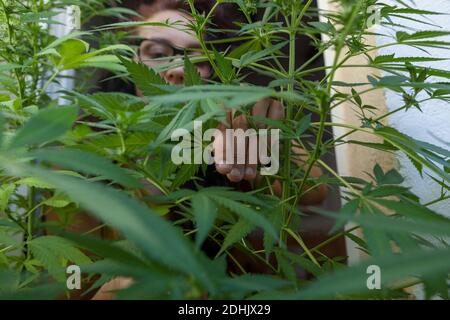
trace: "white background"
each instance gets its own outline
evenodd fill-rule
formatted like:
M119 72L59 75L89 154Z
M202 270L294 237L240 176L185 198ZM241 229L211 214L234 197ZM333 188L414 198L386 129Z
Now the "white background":
M389 119L389 124L403 133L416 139L428 142L446 149L450 149L450 105L444 102L433 100L422 104L422 112L413 107L406 112L402 111L393 115ZM432 23L438 26L430 26L401 19L393 20L401 25L413 28L417 31L428 30L437 30L450 31L450 0L414 0L415 7L425 10L438 12L446 14L423 17L415 15L419 20ZM436 199L440 193L440 187L431 179L424 174L424 178L422 178L409 160L403 156L399 156L400 171L405 178L405 185L411 187L412 191L420 197L423 203ZM378 52L382 55L394 53L398 56L427 56L443 58L450 58L450 50L438 49L431 48L427 50L429 54L423 52L407 46L385 47ZM391 91L386 91L385 96L388 109L392 110L402 106L403 102L401 96ZM450 200L434 204L431 208L444 215L450 217ZM424 65L443 70L450 70L450 60L443 61L420 63ZM379 27L377 31L394 36L396 31L404 31L411 33L416 31L398 27L394 30ZM393 39L377 36L377 45L391 42ZM437 39L450 42L450 36L435 38ZM384 0L386 4L396 5L394 0ZM430 80L442 80L434 78Z

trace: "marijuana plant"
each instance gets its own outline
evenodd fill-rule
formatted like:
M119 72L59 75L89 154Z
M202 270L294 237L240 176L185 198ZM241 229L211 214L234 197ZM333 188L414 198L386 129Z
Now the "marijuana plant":
M85 40L103 33L152 23L122 22L87 31L76 31L57 39L48 32L58 9L70 5L80 5L83 19L100 14L131 14L125 9L107 10L107 1L49 0L0 1L0 106L1 110L0 163L0 297L5 298L43 298L42 291L51 299L65 290L65 268L69 262L80 265L89 278L100 275L90 289L97 288L115 276L132 276L135 284L118 294L124 298L236 298L276 298L281 299L406 297L405 289L417 284L425 284L427 298L437 294L447 299L450 250L445 240L450 234L450 219L431 211L430 204L449 199L450 151L410 137L383 123L390 114L420 107L425 100L450 100L449 71L422 67L419 62L438 60L425 53L429 47L449 48L450 44L439 39L449 31L398 32L387 46L403 45L423 49L424 57L371 56L380 47L366 44L366 37L373 33L367 25L371 5L379 8L381 25L392 26L391 16L419 21L421 16L439 14L413 8L398 0L398 6L389 6L377 0L336 0L338 11L318 12L311 0L228 0L239 7L246 19L230 38L210 41L203 36L208 32L219 32L209 21L222 1L217 1L209 13L198 12L192 0L187 1L193 18L190 28L201 44L202 54L163 64L154 70L136 60L129 45L113 43L92 50ZM192 132L194 121L201 120L207 128L215 128L224 117L223 108L236 110L255 123L261 121L282 131L281 169L277 175L263 179L249 192L220 187L202 187L198 180L207 165L175 165L170 161L171 133L180 127ZM351 143L387 152L405 153L421 174L430 174L442 188L442 195L433 202L424 203L404 185L402 176L395 170L384 170L377 164L366 179L342 176L321 159L338 145ZM315 247L307 247L297 229L303 215L298 206L301 196L321 185L340 189L343 205L338 213L310 207L317 213L336 218L336 224L328 239ZM87 93L81 90L62 90L67 105L58 106L50 96L49 87L58 81L62 71L83 68L105 68L135 83L142 93L142 97L116 92ZM322 247L342 237L352 240L370 257L358 266L348 266L323 254ZM99 228L113 228L121 234L113 240L101 240L90 235L96 230L82 234L69 231L76 213L88 212L103 221ZM380 107L364 104L365 93L381 89L394 91L403 96L404 105L388 114L374 117L372 112ZM387 76L370 76L365 83L345 83L334 80L339 68L362 68L348 63L353 57L366 57L365 67L383 71ZM287 109L284 120L270 120L252 117L251 106L267 96L281 101ZM330 122L330 112L344 102L353 102L360 118L361 126ZM300 34L309 36L318 54L298 67L296 61L296 41ZM235 248L271 270L271 274L250 274L233 254ZM185 86L167 85L157 73L181 65L186 69ZM375 264L383 270L382 290L368 290L366 268ZM192 65L206 61L212 66L215 76L205 84ZM330 66L310 67L328 49L335 49L335 59ZM267 88L245 82L249 72L271 77ZM353 132L364 132L382 139L382 143L345 139ZM263 250L254 247L245 236L258 229L263 231ZM350 132L327 140L323 136L334 127L346 127ZM210 258L201 249L206 240L215 243L220 249ZM291 146L302 146L308 158L302 167L294 162L299 156ZM300 280L295 273L299 267L314 275L312 280ZM309 174L316 164L326 172L324 176L315 179ZM286 243L292 238L302 250L299 254L289 250ZM281 198L275 195L271 185L276 179L282 184ZM44 216L57 212L59 223L45 222ZM239 269L239 274L227 272L226 258ZM313 82L308 76L318 71L325 71L322 79ZM157 196L148 194L145 185L152 185L162 194ZM353 222L356 227L343 231L347 222ZM350 94L338 88L352 87ZM165 219L173 211L177 219ZM195 184L197 188L186 188L187 183ZM353 232L362 229L363 238Z

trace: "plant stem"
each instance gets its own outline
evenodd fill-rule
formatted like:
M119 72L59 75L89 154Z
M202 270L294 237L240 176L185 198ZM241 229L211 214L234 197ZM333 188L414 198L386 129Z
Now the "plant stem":
M11 26L8 10L7 12L6 6L3 0L0 0L0 3L2 7L5 17L5 21L7 28L8 40L9 44L13 49L14 45L14 38L15 38L12 25ZM23 101L25 93L23 85L23 81L21 72L16 68L15 70L14 68L14 74L16 78L18 87L18 94L21 101Z
M26 240L27 244L26 249L26 258L27 260L31 259L31 252L29 248L29 243L33 238L33 234L34 230L33 229L34 215L33 213L35 209L34 206L35 188L33 187L29 187L28 194L28 198L29 206L30 210L27 216L27 231Z
M424 204L423 205L423 206L427 206L425 207L432 205L436 203L450 199L450 195L442 197L441 197L437 199L431 201Z
M51 83L52 83L59 74L59 70L56 70L50 78L49 78L40 91L39 95L37 99L40 100L40 99L46 92Z
M329 172L333 175L354 194L358 194L358 192L353 188L351 184L346 181L335 171L330 167L323 161L319 159L316 161Z
M346 235L346 234L356 230L360 228L360 226L357 226L353 227L348 230L339 232L333 236L322 242L316 246L308 250L311 252L315 252L319 250L330 243L341 237ZM305 252L301 254L301 256L305 256L307 253Z
M322 140L324 132L327 114L330 106L330 100L325 101L321 100L320 107L320 114L319 129L316 138L316 142L314 152L312 158L310 158L309 164L306 171L305 170L305 175L300 186L300 192L301 192L312 169L315 163L320 156L322 149ZM349 21L340 35L336 47L335 55L333 65L328 78L327 90L327 98L331 96L332 85L334 78L336 72L339 67L339 60L341 52L345 44L345 39L361 6L361 2L358 2L353 9L352 14Z
M217 7L221 2L222 1L217 1L214 5L212 9L211 9L203 23L200 25L196 27L198 27L196 31L197 39L199 42L202 50L205 54L215 73L219 78L222 82L227 82L225 78L223 76L214 59L211 55L206 45L205 41L203 37L204 30L209 19ZM193 0L189 0L188 2L192 13L195 14L197 13L194 5Z
M282 211L283 217L283 221L286 227L290 226L287 223L289 214L288 210L289 208L289 203L285 200L290 198L290 179L289 181L291 167L290 164L291 160L290 157L291 155L292 141L287 138L283 146L283 157L284 161L283 166L283 175L285 179L282 183L282 198L281 200L283 204ZM296 35L295 24L297 17L295 6L292 4L291 21L288 25L289 29L289 69L288 71L290 79L294 79L295 75L296 57ZM292 102L289 102L286 110L286 120L290 121L292 117L293 107ZM294 92L294 85L291 80L287 86L287 90L290 94ZM287 237L285 233L281 232L280 238L282 245L287 241Z
M40 32L39 34L40 27L38 23L34 23L31 25L32 33L32 38L33 56L31 68L31 75L32 79L31 83L30 90L29 104L34 104L37 97L36 93L39 81L40 81L39 62L36 56L39 52ZM34 0L32 8L34 13L39 13L39 10L42 10L42 7L38 8L37 0Z
M117 133L119 137L121 145L120 155L125 155L126 151L126 145L122 129L120 128L118 128L117 131Z
M299 235L288 228L284 228L285 231L290 234L295 241L296 239L296 241L304 251L306 255L310 258L310 260L320 268L321 267L320 265L306 245Z

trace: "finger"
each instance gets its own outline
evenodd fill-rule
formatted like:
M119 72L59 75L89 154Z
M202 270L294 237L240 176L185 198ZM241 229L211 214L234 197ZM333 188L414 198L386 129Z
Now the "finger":
M255 131L254 134L250 135L246 141L247 146L246 147L246 163L244 175L244 180L251 181L253 181L256 177L257 173L258 153L258 136Z
M302 194L299 200L299 204L304 205L317 205L324 201L328 194L328 188L325 184L320 184L311 190L311 186L307 183L304 189L309 191L303 194ZM294 142L292 149L294 156L293 162L297 164L299 167L303 167L306 171L306 165L308 158L308 154L299 144ZM313 165L309 173L309 177L315 178L319 178L323 175L323 171L319 166Z
M119 277L117 277L108 282L102 286L96 294L91 300L114 300L116 297L116 291L130 287L133 283L135 281L131 278Z
M234 166L230 173L227 174L227 178L232 182L236 183L242 181L242 180L244 177L244 170L245 164L243 167L242 165L238 166L236 166L238 165Z
M301 147L297 141L293 141L292 151L293 155L293 162L299 166L302 166L306 163L308 159L308 155L306 151Z
M270 98L266 98L259 101L253 106L252 111L252 116L261 117L267 117L267 114L271 103L271 99ZM256 121L256 124L257 128L261 128L259 129L265 128L265 124Z
M226 124L228 127L232 127L234 112L235 114L235 110L233 109L234 110L227 111L226 114Z
M214 160L216 169L219 173L224 175L230 173L233 167L232 164L227 164L226 161L226 139L225 141L226 133L227 128L225 124L220 124L217 128L218 130L214 136L213 148L214 152Z
M276 196L280 198L282 197L282 185L280 181L275 179L272 185L272 189L275 195Z
M321 184L317 186L314 189L310 190L302 195L299 200L299 204L304 205L317 205L322 203L326 198L329 192L328 188L325 184ZM310 189L310 186L306 184L306 188Z
M276 120L280 120L284 119L284 108L282 104L278 101L276 100L272 100L272 102L269 108L268 113L268 118Z
M284 118L284 107L279 101L271 99L271 104L269 108L267 117L270 119L275 120L283 120ZM272 147L272 142L270 134L267 138L268 145Z
M227 175L228 179L232 182L240 182L244 178L245 172L245 163L247 150L247 146L245 137L244 135L244 140L237 138L240 136L235 134L234 141L234 161L233 168L229 174ZM248 129L248 124L245 115L241 115L233 119L233 129L236 134L236 130L241 129L244 131Z
M271 190L276 197L281 198L282 194L282 185L279 179L274 179L271 185ZM256 186L257 186L261 187L264 179L265 179L265 177L260 175L258 172L255 179Z
M257 165L255 164L247 164L245 168L244 179L245 180L249 181L253 181L256 177L257 171Z

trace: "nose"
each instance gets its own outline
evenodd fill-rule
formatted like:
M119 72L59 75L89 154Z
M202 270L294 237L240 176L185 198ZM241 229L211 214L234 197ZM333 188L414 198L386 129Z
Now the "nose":
M169 83L175 85L179 85L184 83L184 69L183 67L179 67L177 68L171 69L166 72L164 76L165 80Z

